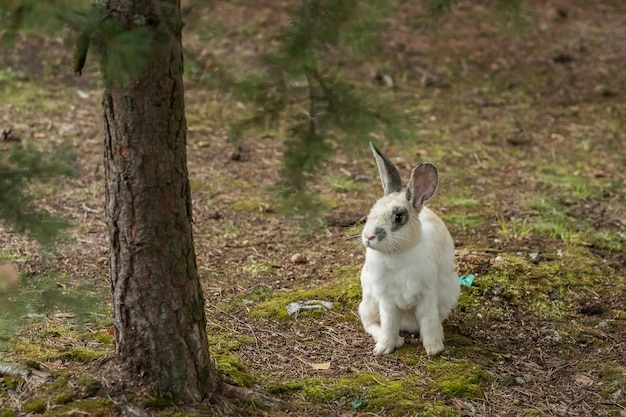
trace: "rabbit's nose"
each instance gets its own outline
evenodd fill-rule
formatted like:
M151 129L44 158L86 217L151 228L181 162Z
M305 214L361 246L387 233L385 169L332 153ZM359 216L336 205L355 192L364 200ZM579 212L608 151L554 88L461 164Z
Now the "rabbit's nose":
M376 237L376 235L372 235L374 236L366 236L366 239L369 241L374 240Z

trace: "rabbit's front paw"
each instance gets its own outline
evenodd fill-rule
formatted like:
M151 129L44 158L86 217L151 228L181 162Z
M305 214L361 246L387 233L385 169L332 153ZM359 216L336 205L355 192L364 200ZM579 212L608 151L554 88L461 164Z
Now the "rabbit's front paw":
M443 342L437 342L435 343L426 343L425 342L424 347L428 356L434 356L440 353L444 350L444 346Z
M396 336L395 344L393 340L392 342L382 340L376 343L373 353L378 356L388 354L392 352L397 348L400 348L404 343L404 337L400 336Z

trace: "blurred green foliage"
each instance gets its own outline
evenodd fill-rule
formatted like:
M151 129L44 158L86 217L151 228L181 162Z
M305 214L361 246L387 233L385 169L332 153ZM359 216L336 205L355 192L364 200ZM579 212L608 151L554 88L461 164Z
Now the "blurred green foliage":
M7 224L17 232L26 234L47 246L54 244L55 240L61 231L68 228L69 224L59 217L51 214L39 205L37 187L55 181L64 176L73 175L75 166L73 155L68 145L42 150L30 145L23 145L18 142L0 143L0 220Z

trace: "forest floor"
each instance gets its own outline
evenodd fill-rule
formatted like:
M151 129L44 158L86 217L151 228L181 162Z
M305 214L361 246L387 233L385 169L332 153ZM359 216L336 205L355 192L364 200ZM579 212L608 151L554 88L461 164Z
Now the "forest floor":
M0 225L0 260L21 273L17 281L0 289L0 415L70 415L447 416L626 416L626 21L626 9L621 1L528 1L530 25L517 35L499 27L487 2L463 2L433 30L421 32L410 21L417 11L409 2L399 2L382 40L384 52L366 61L334 62L358 85L376 85L375 73L393 79L393 87L379 85L379 94L392 97L411 117L414 140L407 143L381 137L373 138L399 168L405 180L413 164L426 159L437 164L442 178L438 194L430 205L445 221L455 241L459 276L475 275L473 285L463 287L459 304L445 323L446 351L438 357L427 357L418 339L408 334L406 345L392 354L374 357L372 340L363 330L356 312L360 296L359 274L364 258L358 239L361 221L381 192L366 137L358 149L337 152L314 184L327 208L316 220L289 216L271 187L280 180L284 128L248 133L237 143L228 141L228 126L247 113L247 105L204 87L217 58L227 67L246 69L269 47L278 27L286 23L285 2L212 2L214 8L188 4L185 46L191 55L186 84L189 171L192 190L197 261L205 293L212 358L224 380L283 402L270 408L256 401L227 400L186 409L129 383L128 388L103 366L113 349L108 291L108 241L103 212L102 125L96 55L91 56L86 76L73 78L69 63L70 45L64 36L45 38L28 33L0 53L0 128L23 143L44 144L71 140L78 159L80 175L53 186L35 188L44 207L73 221L72 239L46 254L34 243ZM288 303L316 299L334 303L330 310L288 315Z

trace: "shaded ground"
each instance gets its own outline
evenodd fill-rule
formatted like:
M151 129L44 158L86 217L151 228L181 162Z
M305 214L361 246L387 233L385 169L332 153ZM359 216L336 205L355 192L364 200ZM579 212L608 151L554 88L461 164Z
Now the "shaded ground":
M416 141L406 144L376 139L405 175L418 160L430 160L438 164L443 178L439 193L430 205L445 219L456 242L459 273L476 275L474 286L464 288L460 303L446 324L447 350L441 357L427 358L419 342L407 334L407 346L384 358L372 356L373 341L363 332L356 313L359 297L358 273L364 257L356 239L358 223L381 192L366 145L347 154L338 153L316 185L330 206L323 221L300 228L301 220L284 215L280 203L267 189L279 180L282 130L251 134L236 145L225 140L228 124L246 112L245 105L201 88L213 64L205 59L191 64L187 87L189 152L198 263L208 303L207 310L213 357L224 379L286 401L285 410L266 409L254 403L231 401L195 413L246 415L426 415L561 416L626 415L626 266L625 262L626 198L626 108L624 102L626 79L626 11L619 1L561 2L534 2L533 24L518 37L502 34L486 5L462 5L433 32L421 33L410 26L415 7L404 2L389 23L383 55L370 61L342 63L356 83L374 83L377 71L394 79L394 89L380 86L380 95L394 95L412 117ZM28 143L71 138L80 157L81 176L53 190L42 190L42 203L53 212L67 214L76 224L73 244L63 244L55 255L42 255L35 245L2 228L0 256L15 264L23 275L17 286L32 301L0 304L9 315L22 317L16 337L4 338L5 361L29 364L55 376L55 383L5 376L0 387L0 409L56 415L115 415L129 411L115 405L120 399L120 382L104 368L102 356L112 350L107 306L98 303L107 297L107 242L103 216L99 90L93 78L69 79L68 48L60 41L26 36L0 57L0 122ZM199 29L187 37L187 48L203 57L212 52L227 65L252 66L278 26L286 21L281 2L263 2L250 9L238 4L218 4L214 10L189 6L189 27ZM289 302L318 298L335 302L333 311L289 317L284 308ZM126 398L155 414L194 413L177 409L163 399L133 394L138 387L128 388Z

